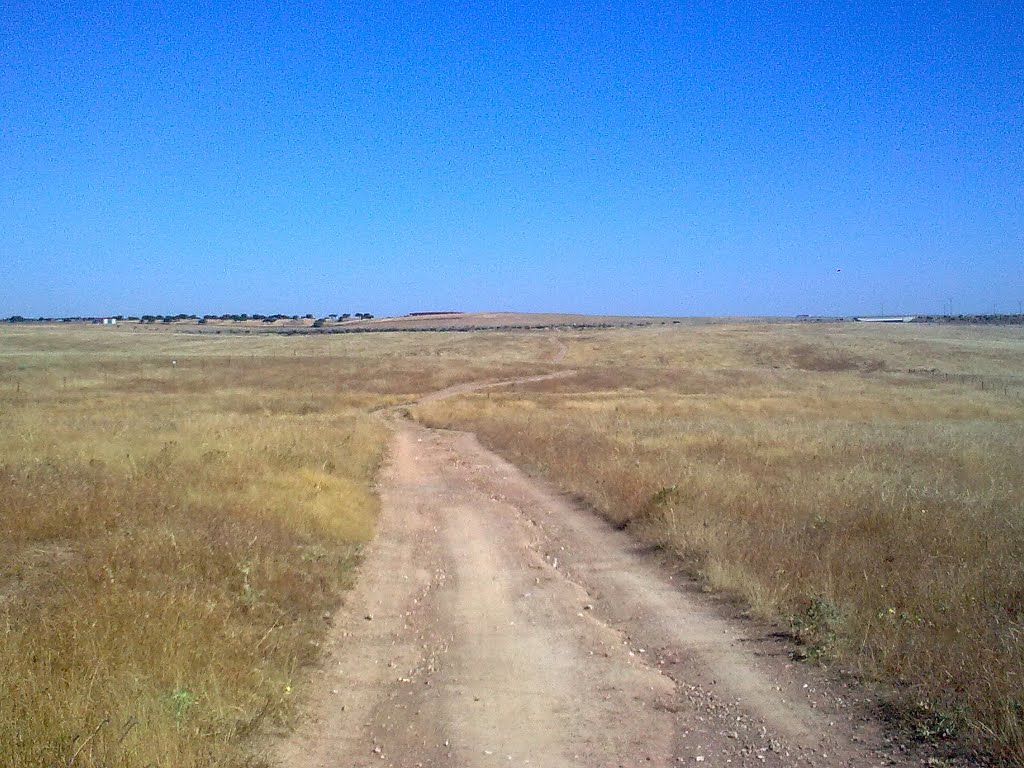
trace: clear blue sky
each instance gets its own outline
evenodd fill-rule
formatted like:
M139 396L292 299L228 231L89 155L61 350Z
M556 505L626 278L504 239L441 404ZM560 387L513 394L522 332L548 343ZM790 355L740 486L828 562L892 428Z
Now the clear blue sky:
M1017 310L1024 297L1024 10L1019 2L661 2L387 3L39 2L6 0L0 14L0 316L180 312L374 312L379 315L436 308L682 315L913 312Z

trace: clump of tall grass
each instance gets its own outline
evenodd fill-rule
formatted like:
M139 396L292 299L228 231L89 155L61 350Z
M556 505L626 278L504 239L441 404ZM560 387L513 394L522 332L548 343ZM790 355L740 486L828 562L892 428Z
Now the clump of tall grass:
M0 528L4 542L0 581L0 763L12 766L204 765L245 763L244 738L262 723L287 723L300 668L314 658L324 612L332 609L351 575L357 548L371 534L374 500L367 488L382 441L370 431L359 446L332 447L326 434L303 456L290 454L285 466L267 466L257 451L235 444L196 452L170 446L121 466L104 460L45 456L0 463ZM347 429L337 424L331 435L340 442L359 433L359 414L352 414ZM262 431L252 426L233 436L259 440ZM310 437L295 424L295 437Z
M929 736L951 734L1024 762L1024 462L1024 400L1013 387L1023 385L1024 336L953 330L947 338L933 329L902 329L890 336L877 329L737 328L617 332L570 341L567 362L582 368L578 377L528 386L517 392L478 394L418 408L417 415L429 424L474 430L484 442L582 496L609 519L680 553L711 585L743 595L756 613L790 620L811 654L895 683L917 710L933 713L920 728ZM1006 389L963 385L964 378L942 376L942 370L999 377ZM927 376L906 372L916 365L940 370Z

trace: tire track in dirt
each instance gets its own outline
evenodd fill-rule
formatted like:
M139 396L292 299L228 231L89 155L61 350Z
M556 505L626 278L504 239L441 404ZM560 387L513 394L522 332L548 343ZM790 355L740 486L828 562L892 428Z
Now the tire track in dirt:
M733 621L638 548L637 543L482 447L471 434L428 429L395 417L393 449L381 479L382 509L376 538L368 548L357 583L337 616L303 724L273 751L284 768L350 766L618 766L700 764L708 766L847 766L910 765L910 759L885 747L879 727L812 671L789 663L786 646L751 623ZM480 389L572 375L567 371L508 381L458 385L424 398L424 403Z

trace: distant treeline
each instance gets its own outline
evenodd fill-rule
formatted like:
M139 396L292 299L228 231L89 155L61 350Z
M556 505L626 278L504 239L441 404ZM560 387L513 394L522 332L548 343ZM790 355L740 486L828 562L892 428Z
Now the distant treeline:
M917 315L912 322L973 324L1004 325L1024 324L1024 314L962 314L960 315Z
M181 313L172 315L156 315L146 314L138 316L115 315L96 317L75 316L63 317L42 317L32 318L16 315L0 319L0 322L13 323L46 322L91 322L98 323L104 320L110 320L146 323L172 323L192 320L202 325L210 321L232 321L236 322L257 321L272 323L279 321L307 319L323 325L330 321L343 321L351 319L372 319L375 315L365 312L355 313L333 313L318 319L311 312L304 315L271 314L271 315L243 313L239 314L201 315Z

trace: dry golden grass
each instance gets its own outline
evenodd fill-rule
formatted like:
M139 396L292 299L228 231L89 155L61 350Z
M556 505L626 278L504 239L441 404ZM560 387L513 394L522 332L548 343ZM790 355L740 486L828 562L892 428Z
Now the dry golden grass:
M758 614L787 617L815 656L857 667L862 673L896 683L923 736L950 732L1000 753L1005 760L1024 763L1024 338L1022 330L907 326L770 326L738 325L565 334L567 366L580 369L576 377L420 406L415 414L429 424L474 430L486 443L582 496L610 519L681 553L708 582L743 596Z
M0 670L0 764L11 768L252 765L249 736L261 728L289 725L303 666L313 660L326 625L322 615L337 605L361 545L372 535L376 506L372 484L388 431L371 409L463 380L536 371L550 349L527 336L394 335L314 338L190 336L106 328L31 327L0 329Z

